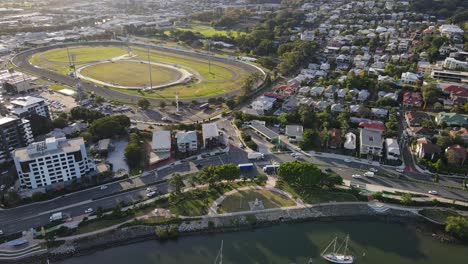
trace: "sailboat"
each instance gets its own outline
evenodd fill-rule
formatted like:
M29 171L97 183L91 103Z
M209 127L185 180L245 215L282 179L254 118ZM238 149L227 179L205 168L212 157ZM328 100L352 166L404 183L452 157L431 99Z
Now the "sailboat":
M347 235L345 241L337 248L336 248L338 237L335 237L330 243L327 247L322 253L321 256L326 260L333 263L348 264L349 264L353 263L354 259L355 258L351 255L347 255L346 252L348 248L349 235ZM328 250L332 244L333 246L333 251L329 252L328 251ZM342 253L339 252L342 247L344 243L344 249Z

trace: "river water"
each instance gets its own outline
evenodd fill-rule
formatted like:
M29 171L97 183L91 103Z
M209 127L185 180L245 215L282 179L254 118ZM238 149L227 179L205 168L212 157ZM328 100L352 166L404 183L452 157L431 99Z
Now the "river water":
M213 263L219 251L222 241L224 241L223 258L223 263L288 263L305 264L311 259L311 263L327 263L319 257L321 253L335 236L344 238L346 234L350 235L350 249L355 257L355 263L362 264L459 264L468 264L468 249L467 245L444 244L437 241L429 235L418 232L414 226L394 223L366 221L313 222L294 224L286 224L249 231L182 237L175 241L161 242L152 240L105 250L84 256L68 259L58 263L67 264L96 263L101 264L123 264L188 263Z

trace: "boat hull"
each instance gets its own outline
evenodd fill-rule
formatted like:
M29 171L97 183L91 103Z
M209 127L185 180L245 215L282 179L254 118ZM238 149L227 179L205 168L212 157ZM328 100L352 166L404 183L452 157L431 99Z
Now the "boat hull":
M346 264L352 264L354 260L353 261L353 256L347 255L340 255L329 254L321 256L326 260L333 263Z

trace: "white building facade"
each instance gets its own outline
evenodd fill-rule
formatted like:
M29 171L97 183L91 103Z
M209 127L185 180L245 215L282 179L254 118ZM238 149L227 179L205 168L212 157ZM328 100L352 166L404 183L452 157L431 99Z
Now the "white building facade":
M13 158L20 182L22 188L34 189L37 188L78 179L91 172L96 170L95 164L92 158L88 156L86 150L83 137L70 139L62 138L48 138L44 141L31 144L27 147L16 149L13 153Z

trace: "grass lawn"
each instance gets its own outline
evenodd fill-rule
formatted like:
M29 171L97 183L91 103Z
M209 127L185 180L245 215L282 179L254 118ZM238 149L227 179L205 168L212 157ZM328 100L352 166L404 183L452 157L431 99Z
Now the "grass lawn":
M149 69L148 64L128 61L121 61L117 62L112 62L99 64L87 67L80 72L85 76L101 81L116 85L127 86L138 86L136 87L150 86ZM155 65L151 65L151 69L153 85L162 85L171 82L176 81L181 75L178 71L165 67Z
M349 193L334 191L333 190L329 191L321 189L300 190L291 186L286 183L282 181L278 181L276 187L290 193L294 196L300 198L303 202L311 204L318 203L324 203L333 201L340 202L349 202L358 201L358 199L353 195Z
M247 33L243 32L234 30L219 30L209 26L197 25L192 25L192 26L185 28L177 28L177 30L186 31L191 31L195 33L199 33L205 37L211 37L215 35L228 36L228 35L230 31L233 36L241 35L245 35ZM169 30L164 33L169 34Z
M283 207L287 207L297 205L294 201L287 197L278 193L267 190L247 190L241 191L228 196L219 206L219 212L222 213L237 212L246 211L250 211L249 202L253 201L257 198L262 201L264 206L266 209Z
M101 229L116 225L123 222L131 219L135 217L136 216L131 215L124 218L116 219L112 219L106 220L108 219L103 219L92 221L85 225L79 226L75 232L72 234L75 235L82 234L95 231Z
M434 220L438 222L445 223L448 217L451 216L461 216L456 212L451 210L431 209L425 209L420 212L423 216L424 216Z
M184 197L181 201L174 205L169 205L170 211L175 214L187 216L199 216L206 215L210 206L212 205L214 201L224 193L232 190L238 188L251 185L257 185L252 182L238 182L224 185L219 187L215 189L198 189L194 191L188 193L184 193Z
M125 93L153 98L173 98L178 91L180 98L191 98L220 95L232 91L237 90L242 86L243 82L251 73L238 67L228 64L220 62L211 62L209 67L208 60L185 56L168 52L154 50L149 52L151 60L180 66L193 73L198 81L186 84L177 85L158 90L152 93L145 92L142 94L130 89L124 89L112 88ZM122 47L100 46L92 47L79 46L69 48L70 53L76 54L76 66L78 67L94 61L104 60L127 54L127 50ZM95 79L121 84L120 77L116 82L114 76L132 76L133 80L130 78L124 78L124 82L130 82L137 81L141 83L145 83L147 70L141 72L136 70L130 74L122 69L113 69L110 64L100 64L83 70L82 73ZM48 69L65 75L69 73L67 50L64 48L51 50L36 54L29 59L31 63L40 67ZM137 59L147 59L147 50L136 47L131 48ZM166 74L162 75L159 68L153 76L157 77L159 72L159 78L165 78ZM98 73L93 74L91 69L97 69ZM139 77L134 77L136 73ZM127 69L129 65L125 65Z

